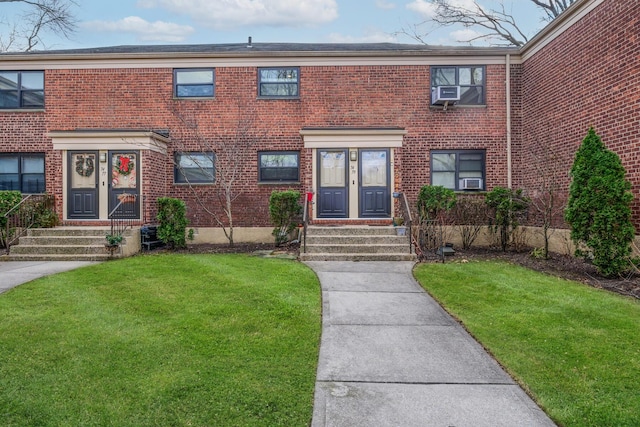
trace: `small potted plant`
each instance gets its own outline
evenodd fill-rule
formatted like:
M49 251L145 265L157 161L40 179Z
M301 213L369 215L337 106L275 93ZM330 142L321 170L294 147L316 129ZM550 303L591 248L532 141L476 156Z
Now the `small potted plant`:
M106 241L105 248L112 254L117 250L121 243L123 239L123 235L113 234L107 234L106 237Z

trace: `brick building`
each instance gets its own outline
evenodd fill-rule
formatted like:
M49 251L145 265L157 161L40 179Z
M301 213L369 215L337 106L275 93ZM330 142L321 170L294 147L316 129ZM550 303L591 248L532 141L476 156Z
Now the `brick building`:
M268 197L273 190L293 189L314 194L313 220L317 222L389 223L395 212L393 192L404 191L412 202L422 184L443 185L462 192L490 190L497 185L535 190L541 173L539 165L551 158L549 169L565 191L573 155L589 126L594 126L609 147L621 155L637 196L640 184L639 129L640 92L638 75L640 14L636 3L607 0L579 0L523 48L471 48L384 44L282 44L260 43L183 46L130 46L0 55L0 189L18 189L26 193L47 192L56 196L56 208L65 225L106 224L109 211L126 193L138 196L131 208L141 224L154 223L157 197L170 195L187 201L190 227L214 240L221 238L211 212L224 219L218 197L221 186L233 181L234 219L238 240L269 239ZM633 218L639 223L640 213L636 204Z

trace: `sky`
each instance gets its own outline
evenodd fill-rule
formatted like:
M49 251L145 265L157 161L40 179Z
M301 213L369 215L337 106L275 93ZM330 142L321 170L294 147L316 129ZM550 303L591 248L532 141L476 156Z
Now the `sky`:
M72 8L78 22L77 31L68 40L48 33L44 38L46 45L38 49L69 49L120 45L245 43L250 35L254 42L346 43L374 42L417 43L414 39L401 34L403 30L411 32L415 25L429 18L432 8L427 0L128 0L76 0L77 5ZM530 38L543 27L542 15L529 0L504 0L507 11L511 11ZM434 30L432 26L424 25L417 30L422 34L429 32L425 40L430 45L469 45L460 41L471 34L469 29L450 27ZM16 4L0 2L0 18L7 22L15 18ZM450 0L460 4L469 4L474 0ZM496 0L478 0L484 5L489 5ZM8 27L4 24L0 30L0 36Z

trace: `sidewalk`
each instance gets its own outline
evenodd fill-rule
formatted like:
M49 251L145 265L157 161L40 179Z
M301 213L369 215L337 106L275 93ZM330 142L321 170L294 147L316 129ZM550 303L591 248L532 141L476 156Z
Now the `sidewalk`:
M87 261L0 261L0 294L16 286L44 276L69 270L88 265L98 263Z
M320 277L323 294L323 329L316 385L312 427L369 426L441 426L445 427L482 426L551 426L555 425L467 332L444 311L412 278L412 262L306 262Z

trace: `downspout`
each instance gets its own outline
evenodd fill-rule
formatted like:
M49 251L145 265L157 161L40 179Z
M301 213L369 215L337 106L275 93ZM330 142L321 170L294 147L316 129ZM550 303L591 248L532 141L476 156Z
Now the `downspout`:
M511 65L510 54L506 54L506 135L507 139L506 143L507 165L507 186L510 190L512 187L512 151L511 147L512 143L511 128L511 90L510 67Z

